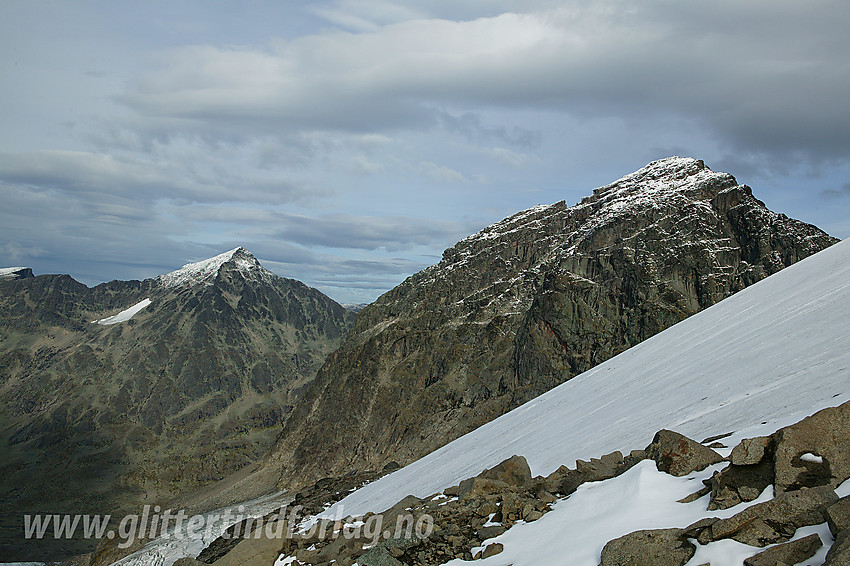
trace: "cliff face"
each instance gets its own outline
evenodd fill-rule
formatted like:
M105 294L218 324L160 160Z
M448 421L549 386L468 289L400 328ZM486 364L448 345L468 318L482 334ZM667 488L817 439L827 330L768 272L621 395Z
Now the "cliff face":
M518 213L463 240L444 252L442 261L414 275L361 312L349 337L329 358L291 414L265 467L281 470L280 485L292 485L354 469L379 467L389 461L410 462L694 313L837 241L817 228L771 211L730 175L711 171L699 160L668 157L604 187L570 208L563 201Z
M241 248L146 281L115 281L89 288L66 275L47 275L0 282L0 489L4 499L0 543L20 540L21 514L39 511L82 513L134 512L140 503L162 503L184 491L216 481L260 459L273 444L296 398L346 333L353 315L317 290L266 271L250 253ZM97 541L50 540L29 547L30 552L55 549L57 557L80 551ZM1 544L6 557L11 551Z

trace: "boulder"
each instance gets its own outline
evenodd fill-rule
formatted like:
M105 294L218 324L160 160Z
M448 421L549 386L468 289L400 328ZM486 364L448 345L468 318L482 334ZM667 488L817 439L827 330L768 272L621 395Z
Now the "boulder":
M780 564L792 566L812 557L823 544L818 534L815 533L797 540L775 546L756 555L744 560L744 566L776 566Z
M503 482L507 484L521 487L527 485L532 479L530 468L526 460L523 456L514 455L495 466L481 473L478 477Z
M491 525L489 526L483 526L478 529L476 533L477 538L482 541L498 536L502 534L507 530L505 526L499 525Z
M837 537L840 532L850 529L850 496L846 496L827 508L825 514L831 533Z
M608 542L604 547L601 554L601 566L684 566L695 553L695 547L685 539L681 529L660 529L658 530L643 530L634 532Z
M827 486L782 493L769 501L751 506L730 518L720 520L711 525L711 540L730 538L749 545L762 547L766 545L789 540L799 527L817 524L824 522L826 508L839 499L834 491Z
M730 461L733 465L740 466L758 464L772 455L774 446L773 439L769 437L757 437L742 440L732 451L730 455Z
M576 471L582 475L582 482L600 481L612 478L620 474L624 466L624 459L621 452L617 451L598 458L593 458L588 462L581 460L577 460L576 465Z
M503 552L504 548L503 544L499 543L494 543L487 546L483 551L481 555L481 559L485 559Z
M357 563L361 566L404 566L404 564L394 557L386 547L382 546L378 546L371 549L357 559Z
M772 460L768 459L755 464L747 465L740 465L732 464L720 472L714 474L709 481L711 489L711 495L708 510L726 509L741 503L755 500L774 480L774 470Z
M705 531L710 531L710 527L719 520L718 518L710 517L701 519L683 529L682 534L684 538L690 538L699 539L700 535Z
M655 461L659 470L675 476L684 476L692 472L702 470L710 465L723 461L722 457L713 450L694 441L678 433L668 430L660 430L655 436L652 442L646 449L647 457Z
M787 491L807 487L826 485L835 488L850 477L850 401L838 407L826 408L795 424L779 430L773 436L775 447L774 463L777 491Z
M497 480L478 477L474 477L462 481L459 486L457 492L459 499L467 499L484 495L500 493L510 490L513 487L504 482Z

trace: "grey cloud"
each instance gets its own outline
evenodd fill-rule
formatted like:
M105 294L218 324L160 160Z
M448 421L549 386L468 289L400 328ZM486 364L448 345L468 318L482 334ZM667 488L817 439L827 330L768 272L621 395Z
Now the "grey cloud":
M850 182L845 182L840 188L836 189L826 189L821 192L821 196L828 198L833 198L850 197Z
M47 150L16 153L0 153L0 182L29 187L33 190L53 190L78 198L109 198L119 194L138 202L151 202L161 199L212 203L238 201L246 202L285 203L311 200L330 192L325 189L300 180L286 172L240 168L240 162L231 155L230 159L213 150L205 155L202 147L167 150L167 157L138 153L120 153L112 154L78 151Z
M511 128L503 126L488 126L484 124L480 115L472 112L465 112L457 115L444 111L438 111L438 118L441 125L447 130L462 135L472 142L485 142L493 140L499 140L510 145L517 146L529 149L534 149L540 146L542 139L542 132L515 126Z
M261 235L266 238L297 244L301 246L343 249L378 250L394 251L411 249L420 246L447 246L481 227L474 223L424 219L401 216L375 216L344 214L316 216L307 216L266 209L231 207L189 207L173 211L187 222L230 224L238 227L243 232L253 232L255 237Z
M689 117L737 148L765 152L805 151L811 155L845 155L850 151L850 76L846 66L848 13L841 2L760 2L672 3L660 1L632 4L572 2L534 13L510 13L458 22L434 19L405 21L360 34L332 32L272 43L265 49L197 47L175 50L156 72L142 78L122 97L125 103L146 114L222 122L232 119L275 128L319 127L374 131L439 123L466 136L494 135L530 147L539 142L531 132L486 129L471 115L450 116L441 107L547 108L578 116L619 115L622 119L652 121L655 115L676 114Z

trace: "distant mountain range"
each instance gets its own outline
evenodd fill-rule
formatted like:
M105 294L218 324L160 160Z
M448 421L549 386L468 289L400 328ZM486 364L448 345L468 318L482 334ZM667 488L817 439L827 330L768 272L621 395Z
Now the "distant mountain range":
M247 250L239 248L146 281L114 281L90 288L63 274L0 279L0 491L3 495L3 545L19 538L22 512L116 513L146 502L163 503L178 494L221 479L259 460L274 442L290 409L330 352L339 345L355 315L315 289L267 271ZM59 554L88 549L72 541L46 541L39 543L40 551L53 545ZM5 547L0 555L11 556Z
M36 276L25 268L0 269L0 491L6 503L0 519L0 554L11 559L53 558L90 550L90 541L43 540L36 549L20 537L22 512L122 513L146 503L185 505L196 488L210 486L212 502L227 484L245 499L276 489L303 486L323 478L411 462L738 291L838 241L817 228L768 210L750 188L694 159L668 157L597 190L573 207L561 202L520 212L468 237L444 252L441 262L413 275L370 305L340 305L305 284L270 273L243 247L146 281L114 281L90 288L65 275Z

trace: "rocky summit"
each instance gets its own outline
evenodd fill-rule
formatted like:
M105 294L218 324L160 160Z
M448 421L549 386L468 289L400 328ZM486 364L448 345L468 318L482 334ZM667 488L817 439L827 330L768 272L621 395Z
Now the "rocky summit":
M0 491L4 497L2 557L27 559L15 553L14 540L42 558L49 547L57 557L86 550L94 541L43 540L37 546L20 539L22 513L112 513L135 511L140 503L164 503L174 496L225 477L259 460L274 442L289 411L329 353L339 345L354 315L315 289L267 271L246 249L239 248L146 281L114 281L90 288L63 274L0 280Z
M378 469L389 461L408 463L672 325L791 264L838 242L817 228L771 211L731 175L712 171L700 160L674 157L655 162L611 184L597 189L573 207L561 202L520 212L468 237L445 251L441 261L404 281L361 312L348 338L329 358L290 415L278 443L263 465L278 474L280 486L291 486L356 469Z

